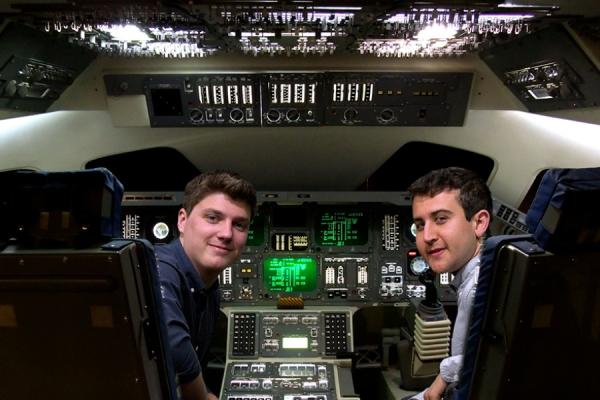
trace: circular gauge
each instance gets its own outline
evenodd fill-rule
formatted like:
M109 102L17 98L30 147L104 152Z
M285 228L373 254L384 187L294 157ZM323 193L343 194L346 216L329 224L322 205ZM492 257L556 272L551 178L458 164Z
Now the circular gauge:
M417 256L411 260L410 265L411 272L416 275L418 275L422 273L427 270L429 266L423 257L419 256Z
M412 236L416 238L417 234L417 230L416 225L415 223L412 223L410 227L410 232L412 235Z
M157 239L162 240L166 238L168 236L169 232L169 228L167 224L163 222L157 222L153 227L152 231L154 235Z

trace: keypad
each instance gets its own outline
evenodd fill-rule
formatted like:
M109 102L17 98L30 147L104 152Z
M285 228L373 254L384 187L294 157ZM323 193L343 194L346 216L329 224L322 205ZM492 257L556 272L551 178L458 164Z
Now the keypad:
M324 313L325 335L325 355L334 355L337 353L347 351L347 321L345 313Z
M233 329L232 352L233 356L255 355L256 322L256 313L235 313L232 315L233 321Z

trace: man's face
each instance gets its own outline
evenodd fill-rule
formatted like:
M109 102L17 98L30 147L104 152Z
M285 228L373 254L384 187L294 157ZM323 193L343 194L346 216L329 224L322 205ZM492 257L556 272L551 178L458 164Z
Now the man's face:
M448 272L453 273L460 269L474 256L480 251L480 239L486 231L489 221L489 213L485 210L481 210L474 215L469 222L466 218L464 211L458 200L459 190L446 190L432 197L419 195L415 196L412 203L413 219L417 229L416 241L418 250L435 272L440 273Z
M179 210L178 221L178 227L183 248L197 270L202 273L217 274L238 259L246 242L251 213L250 206L243 202L231 199L228 195L221 193L212 193L198 202L188 215L184 209Z

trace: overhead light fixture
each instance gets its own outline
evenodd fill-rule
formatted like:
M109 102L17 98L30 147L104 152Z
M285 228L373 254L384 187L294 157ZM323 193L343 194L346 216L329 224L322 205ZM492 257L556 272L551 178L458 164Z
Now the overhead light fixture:
M312 6L311 9L320 10L329 10L348 11L358 11L362 10L362 7L358 6Z
M113 40L121 42L130 42L134 41L141 42L148 42L154 39L151 37L137 26L132 24L121 25L117 24L118 25L98 25L97 29L105 32L109 34Z
M507 22L523 20L529 19L534 17L534 15L530 13L524 14L509 14L487 13L483 13L479 15L478 20L480 22L492 22L503 21Z
M420 41L443 40L447 40L455 37L458 31L457 27L453 25L440 24L434 23L434 24L427 26L419 31L416 36L416 39Z

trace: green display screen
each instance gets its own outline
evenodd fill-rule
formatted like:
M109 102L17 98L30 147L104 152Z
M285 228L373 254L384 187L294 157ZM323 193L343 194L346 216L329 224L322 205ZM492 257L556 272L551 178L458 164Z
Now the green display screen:
M248 235L246 245L249 246L262 246L265 241L265 220L264 215L256 214L253 219L251 224L248 230Z
M269 257L264 260L263 267L263 274L265 287L272 292L282 292L286 293L301 292L311 292L315 290L317 285L317 262L314 258L308 257Z
M336 247L348 246L365 245L368 241L368 217L364 212L353 210L337 210L333 211L325 211L321 212L317 215L316 226L316 240L319 245L324 246L338 246Z

